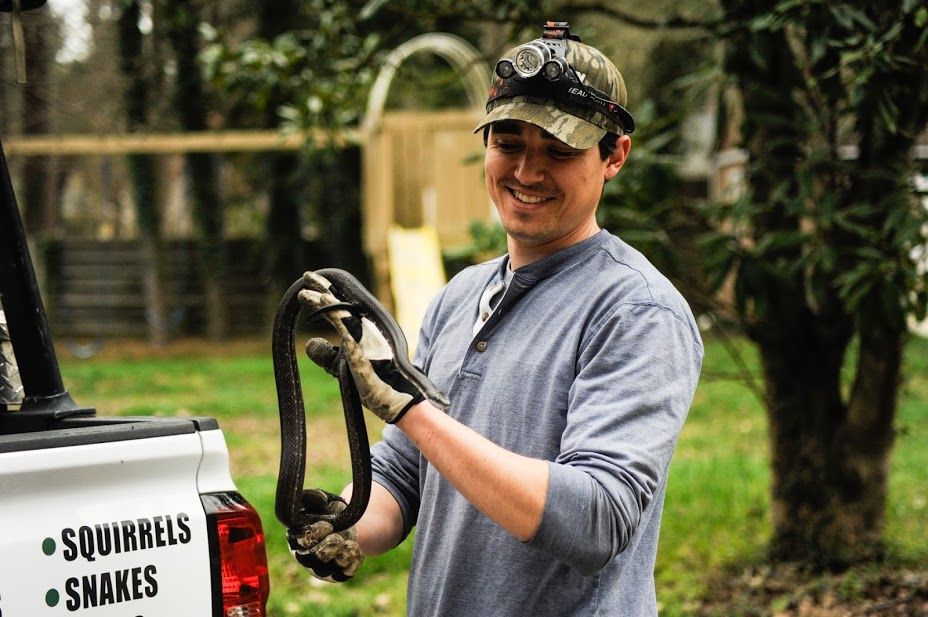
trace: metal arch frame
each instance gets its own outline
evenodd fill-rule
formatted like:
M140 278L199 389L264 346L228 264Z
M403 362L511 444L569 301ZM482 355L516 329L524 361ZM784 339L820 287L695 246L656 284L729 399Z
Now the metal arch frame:
M364 132L373 132L379 127L389 90L397 70L406 59L417 53L425 51L434 53L448 62L460 75L472 107L482 110L490 83L490 72L479 52L467 41L455 35L444 33L428 33L413 38L397 47L387 55L369 94L367 107L362 125Z

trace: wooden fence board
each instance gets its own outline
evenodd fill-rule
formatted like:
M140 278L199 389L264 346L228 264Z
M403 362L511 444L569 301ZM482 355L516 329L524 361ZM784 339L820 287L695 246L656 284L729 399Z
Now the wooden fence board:
M145 337L148 329L143 288L144 268L142 250L137 242L124 240L106 241L79 239L54 241L47 252L45 302L56 337ZM261 274L261 251L257 241L228 240L226 249L231 256L224 276L230 335L257 334L268 330L271 316L267 315L268 291ZM197 335L203 333L205 323L203 290L195 245L191 240L170 240L165 243L164 292L168 301L169 327L175 335Z

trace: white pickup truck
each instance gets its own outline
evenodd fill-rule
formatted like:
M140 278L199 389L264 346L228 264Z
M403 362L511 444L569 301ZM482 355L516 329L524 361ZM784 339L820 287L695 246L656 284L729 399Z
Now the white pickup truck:
M93 409L76 405L63 384L5 159L0 143L0 463L0 617L35 617L61 615L139 617L264 617L269 590L264 534L258 514L238 492L229 473L227 447L216 420L208 418L98 417Z

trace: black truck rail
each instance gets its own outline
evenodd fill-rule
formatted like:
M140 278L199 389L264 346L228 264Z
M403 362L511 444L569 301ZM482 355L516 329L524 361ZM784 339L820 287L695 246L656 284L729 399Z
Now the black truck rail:
M64 387L47 319L4 152L0 141L0 303L5 314L8 335L16 356L23 393L21 408L16 415L53 420L78 415L95 415L95 409L78 406Z

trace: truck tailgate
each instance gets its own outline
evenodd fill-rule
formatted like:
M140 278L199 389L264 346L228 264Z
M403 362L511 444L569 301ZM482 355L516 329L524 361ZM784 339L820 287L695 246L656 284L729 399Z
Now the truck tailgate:
M188 429L180 433L145 437L137 433L128 440L108 440L116 427L97 429L103 439L86 439L88 429L63 431L64 441L54 447L23 448L0 445L0 616L23 617L74 613L91 616L127 616L210 615L212 610L209 550L205 517L197 486L197 472L203 455L199 432ZM58 430L41 434L46 446ZM124 423L116 432L131 430L131 423ZM142 432L158 433L141 423Z

